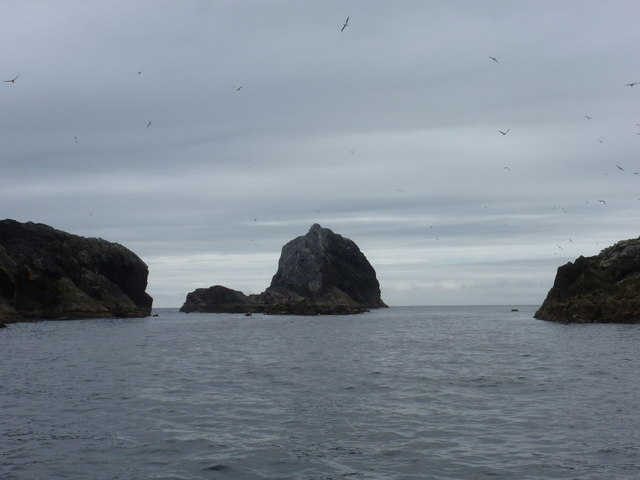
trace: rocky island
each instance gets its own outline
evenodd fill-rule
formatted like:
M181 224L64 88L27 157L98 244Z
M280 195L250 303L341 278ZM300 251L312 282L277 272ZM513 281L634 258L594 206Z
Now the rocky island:
M558 268L554 283L545 300L534 316L539 319L562 322L581 323L640 323L640 238L621 241L610 247L603 250L597 255L589 257L581 257Z
M8 219L0 221L0 322L7 322L43 319L61 319L115 317L141 317L150 315L153 300L146 292L148 269L142 260L124 246L97 238L87 238L64 232L43 224L29 222L23 223Z
M277 269L270 286L262 293L257 295L246 295L239 291L218 285L207 288L200 288L188 294L181 312L248 313L259 312L273 314L317 315L324 314L353 314L365 312L370 309L387 307L381 298L380 287L374 269L354 242L314 223L306 235L295 238L283 246Z

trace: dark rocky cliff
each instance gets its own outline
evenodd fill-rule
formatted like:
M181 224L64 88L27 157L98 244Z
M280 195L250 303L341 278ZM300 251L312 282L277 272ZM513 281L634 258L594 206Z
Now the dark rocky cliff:
M0 321L4 322L34 319L58 319L100 317L138 317L150 315L152 299L146 292L148 268L135 254L121 245L96 238L87 238L67 233L42 224L22 223L12 220L2 220L0 224Z
M536 318L553 321L583 323L640 323L640 238L621 241L592 257L581 257L558 268L554 283L542 305L535 314Z
M380 296L380 287L373 268L354 242L314 223L306 235L295 238L283 247L277 270L269 287L259 295L248 295L218 285L189 293L181 311L222 312L261 312L277 314L297 314L301 315L361 313L370 309L386 307Z
M380 288L374 269L354 242L314 223L306 235L298 237L284 245L278 265L278 269L271 282L270 289L285 289L306 298L331 298L339 292L345 294L354 301L366 307L373 308L386 307L380 297Z

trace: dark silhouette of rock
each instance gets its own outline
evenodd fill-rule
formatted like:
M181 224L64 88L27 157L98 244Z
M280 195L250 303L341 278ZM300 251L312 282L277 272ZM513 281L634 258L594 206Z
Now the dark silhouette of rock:
M147 284L148 268L135 254L121 245L96 238L87 238L60 231L46 225L29 222L21 223L14 220L1 220L0 225L0 321L5 322L40 319L60 319L112 317L141 317L150 315L152 299L145 291Z
M386 307L380 296L380 287L373 268L354 242L314 223L306 235L295 238L283 247L277 270L269 287L259 295L245 295L241 292L218 285L189 293L181 311L186 312L248 313L259 312L274 314L316 315L321 314L352 314L365 312L372 308L382 308Z
M271 289L284 289L304 297L334 303L344 301L348 298L366 307L375 308L387 306L380 299L380 288L373 268L354 242L314 223L306 235L298 237L284 245L278 265L278 269L267 292Z
M186 300L181 309L184 312L201 312L224 313L242 313L247 312L247 306L252 304L251 300L241 292L224 287L224 286L217 285L207 288L200 288L188 294Z
M581 257L558 268L554 283L542 305L535 314L535 318L553 321L577 323L640 323L640 238L621 241L610 247L605 249L596 256Z

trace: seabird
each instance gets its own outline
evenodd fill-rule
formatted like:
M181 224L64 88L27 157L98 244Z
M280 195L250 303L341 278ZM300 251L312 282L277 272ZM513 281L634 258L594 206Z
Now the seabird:
M599 199L598 202L600 202L604 204L605 205L606 205L606 201L604 200Z
M345 22L342 27L341 30L341 32L345 30L344 29L348 26L348 22L350 17L348 16L345 21Z
M237 86L239 87L233 87L236 91L240 91L243 87L241 86Z
M15 81L20 75L19 73L17 76L9 80L5 80L4 83L15 83Z
M585 114L586 119L591 119L593 118Z
M619 170L624 171L626 170L622 167L616 164L616 166Z
M148 128L152 125L152 121L149 121L146 127L147 128Z
M502 135L506 135L509 131L509 129L505 130L507 131L498 130Z
M631 83L626 84L623 86L628 86L632 87L640 83L640 82L633 82Z
M487 57L492 60L496 63L499 63L497 59L495 57L489 56Z

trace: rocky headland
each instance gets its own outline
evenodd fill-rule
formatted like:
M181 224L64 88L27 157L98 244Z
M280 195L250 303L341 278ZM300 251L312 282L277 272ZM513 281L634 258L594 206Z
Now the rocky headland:
M150 315L153 300L146 292L148 269L144 262L124 246L97 238L87 238L64 232L43 224L29 222L23 223L8 219L0 221L0 322L6 323L25 320L118 317L141 317Z
M640 238L621 241L610 247L603 250L597 255L589 257L581 257L558 268L554 283L542 305L535 314L535 318L552 321L576 323L640 323Z
M335 315L363 313L370 309L387 307L382 300L379 283L374 269L354 242L314 223L306 235L295 238L283 246L276 273L267 289L259 295L246 295L239 291L218 285L207 288L201 288L189 293L180 311L184 312L247 313L258 312L272 314L316 315L329 314Z

